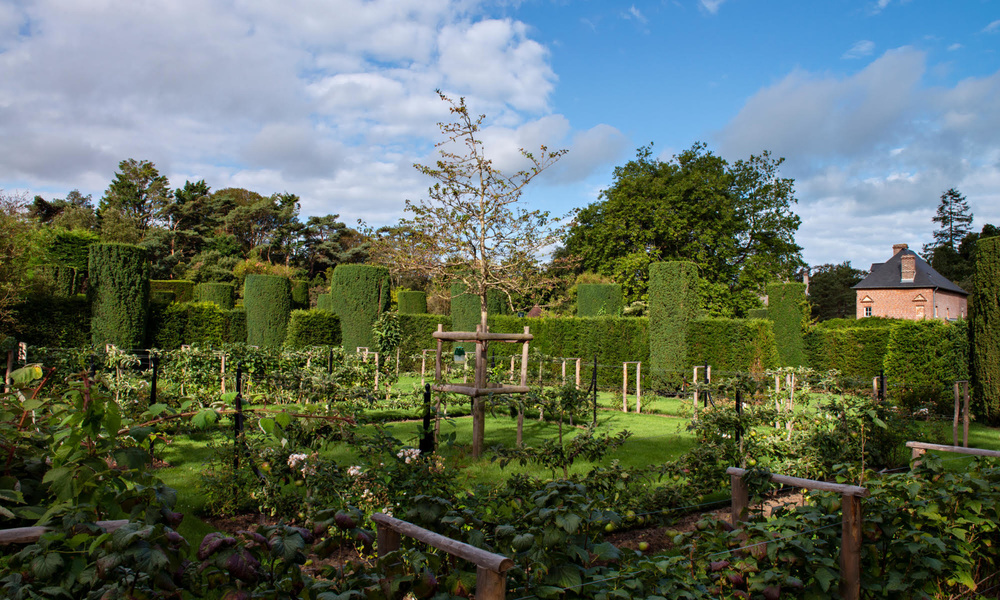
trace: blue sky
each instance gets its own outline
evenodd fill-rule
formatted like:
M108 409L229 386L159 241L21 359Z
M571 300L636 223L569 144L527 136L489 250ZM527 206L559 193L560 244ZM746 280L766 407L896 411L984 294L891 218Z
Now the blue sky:
M889 258L891 244L904 241L917 249L930 239L938 196L951 186L965 193L976 217L975 228L1000 220L1000 0L827 2L723 0L609 2L557 0L289 0L279 3L268 0L0 0L0 157L0 189L59 198L75 187L99 199L122 158L152 159L175 186L203 178L215 189L239 185L265 194L286 191L301 195L304 214L338 213L348 223L388 224L401 216L405 200L422 198L426 185L411 164L432 161L437 122L448 117L434 90L465 97L472 110L490 116L484 138L499 167L515 168L518 146L569 148L562 162L533 184L525 201L558 214L590 204L611 181L612 170L649 142L664 159L700 140L731 161L767 149L787 159L781 174L795 179L803 256L812 265L849 260L858 268Z

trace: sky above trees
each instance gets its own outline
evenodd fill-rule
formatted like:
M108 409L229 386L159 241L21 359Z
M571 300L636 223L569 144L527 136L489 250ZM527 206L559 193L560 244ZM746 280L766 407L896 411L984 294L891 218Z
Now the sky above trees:
M780 175L795 179L801 225L796 239L808 264L844 262L863 268L886 259L894 242L918 248L931 240L940 193L958 187L976 217L973 230L1000 219L1000 3L994 0L949 3L914 0L758 3L745 0L701 0L610 2L443 0L135 1L18 0L0 5L0 188L60 199L75 187L99 199L122 159L150 160L176 186L203 179L217 189L240 186L267 195L288 191L301 197L303 216L337 213L350 225L359 217L374 226L395 224L407 200L423 198L429 183L411 165L433 163L439 122L449 118L434 89L466 99L471 111L490 117L482 139L499 169L520 168L518 147L569 148L569 154L532 184L525 197L533 206L560 214L589 204L612 183L612 171L648 143L664 160L700 141L731 162L765 150L785 159Z

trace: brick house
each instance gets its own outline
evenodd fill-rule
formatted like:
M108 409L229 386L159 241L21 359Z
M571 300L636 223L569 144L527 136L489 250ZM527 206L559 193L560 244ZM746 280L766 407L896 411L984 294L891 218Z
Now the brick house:
M893 255L887 262L873 264L867 277L852 288L856 290L856 315L858 319L874 316L915 320L932 319L953 320L967 317L967 292L937 272L905 244L894 244Z

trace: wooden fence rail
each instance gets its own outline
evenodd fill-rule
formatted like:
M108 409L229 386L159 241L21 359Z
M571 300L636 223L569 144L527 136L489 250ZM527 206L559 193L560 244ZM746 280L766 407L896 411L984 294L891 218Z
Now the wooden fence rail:
M860 596L860 559L862 514L861 509L861 498L869 495L867 488L856 486L772 474L770 480L776 483L801 488L836 492L842 494L842 528L840 561L841 573L840 595L846 600L858 600ZM742 479L747 470L731 467L726 470L731 477L732 497L732 522L734 526L744 519L749 501L747 486Z
M374 513L371 518L377 525L377 553L380 558L390 552L398 550L403 535L420 541L449 554L470 562L477 566L477 581L475 593L475 600L503 600L506 595L506 573L515 563L509 558L480 549L381 513Z
M911 449L912 455L912 459L917 459L928 450L948 452L978 456L1000 458L1000 451L976 448L971 448L963 446L953 446L913 441L906 442L906 447Z
M0 545L21 544L28 544L37 542L42 535L53 528L41 526L33 526L0 530ZM96 524L104 529L108 532L112 532L118 529L128 522L127 520L99 521Z

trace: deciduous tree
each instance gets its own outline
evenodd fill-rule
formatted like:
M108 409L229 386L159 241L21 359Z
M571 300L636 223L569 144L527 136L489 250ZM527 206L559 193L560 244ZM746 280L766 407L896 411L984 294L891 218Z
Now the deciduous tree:
M849 260L839 264L824 264L813 268L810 277L808 292L812 318L821 321L837 318L853 318L856 313L856 292L851 288L864 278L866 272L852 267Z

